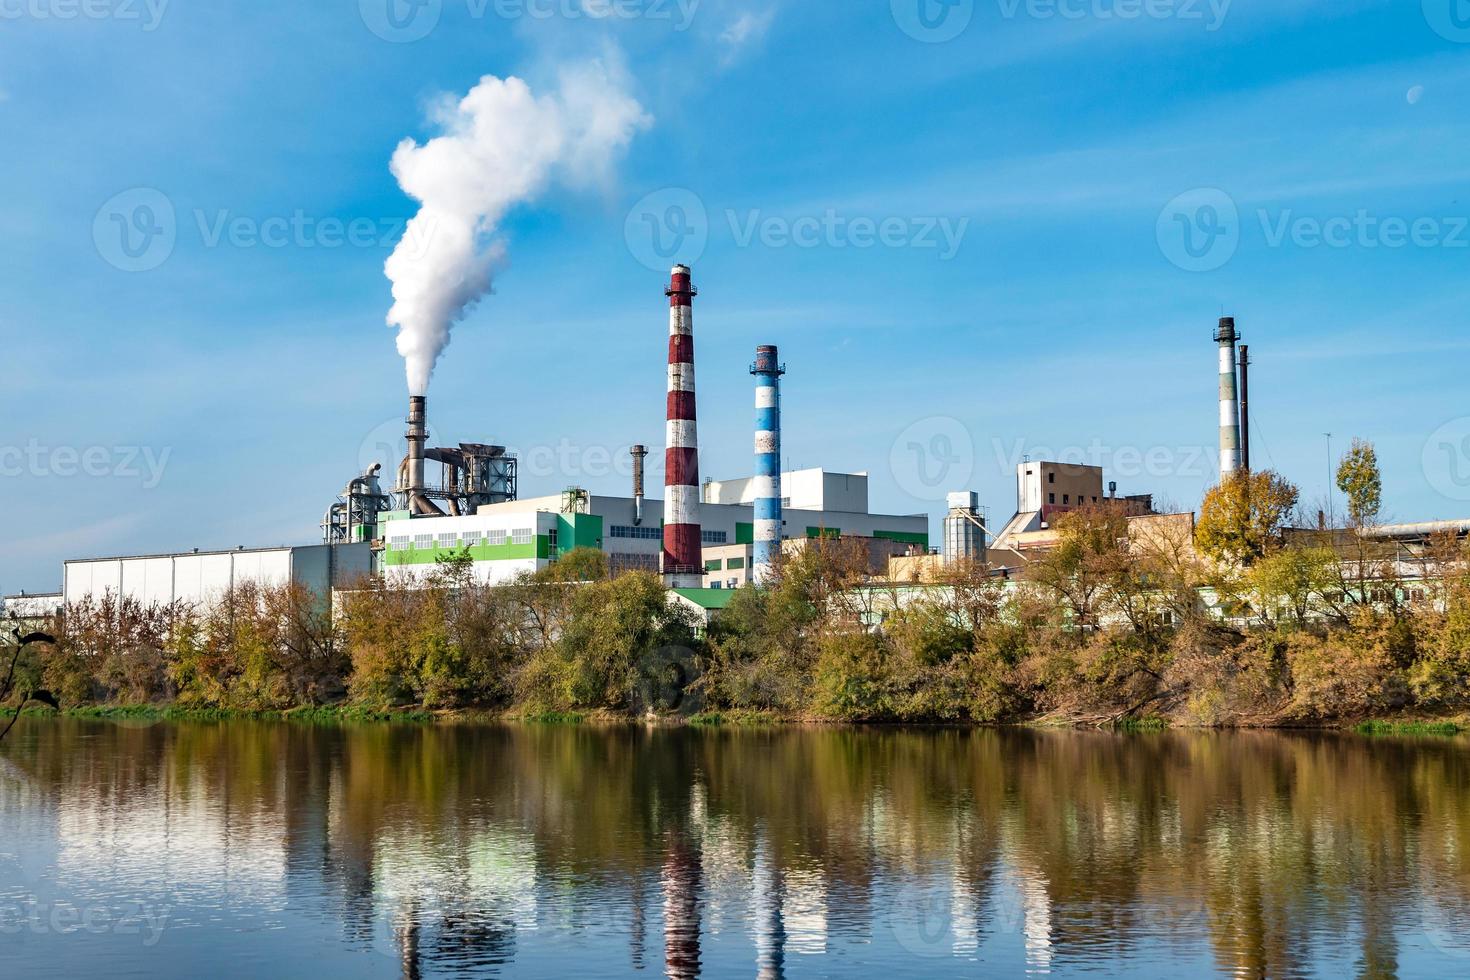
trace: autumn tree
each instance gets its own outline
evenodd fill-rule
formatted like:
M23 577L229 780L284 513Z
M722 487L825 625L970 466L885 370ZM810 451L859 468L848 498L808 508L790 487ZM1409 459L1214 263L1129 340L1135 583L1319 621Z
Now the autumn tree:
M1127 516L1121 507L1109 502L1065 513L1056 520L1057 545L1027 569L1028 577L1061 600L1078 626L1096 626L1098 610L1110 587L1128 564L1129 537Z
M1382 507L1382 478L1375 447L1371 442L1355 438L1350 449L1341 459L1336 474L1337 487L1346 497L1350 526L1356 529L1370 527L1377 522Z
M1203 554L1222 564L1250 565L1281 547L1284 529L1301 496L1297 487L1275 472L1267 471L1237 471L1206 493L1196 529L1196 544Z

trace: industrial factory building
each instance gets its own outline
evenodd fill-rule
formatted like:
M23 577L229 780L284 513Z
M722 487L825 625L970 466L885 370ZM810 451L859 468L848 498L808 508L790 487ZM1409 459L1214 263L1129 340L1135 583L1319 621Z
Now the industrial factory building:
M177 604L204 605L247 583L269 588L295 583L325 598L335 589L348 588L372 573L371 544L365 543L251 549L76 560L64 562L62 603L71 605L110 596L136 601L144 607Z
M662 575L672 588L695 589L730 586L768 579L784 541L850 536L879 542L884 551L928 551L928 517L869 514L867 475L810 470L780 473L780 378L785 372L775 346L761 345L749 372L755 377L755 476L700 484L692 301L697 294L688 266L674 266L665 294L669 301L664 501L646 500L644 482L645 446L632 446L634 476L631 497L600 496L575 488L556 496L517 500L514 459L499 447L463 444L457 449L427 448L427 398L411 397L407 436L408 454L399 466L397 487L391 494L381 490L374 470L350 482L323 521L324 541L374 541L383 575L391 582L420 580L446 556L468 553L476 580L496 585L545 568L573 549L602 550L613 573L638 570ZM431 486L425 462L442 463L443 479Z
M483 506L472 516L411 519L401 512L384 515L382 564L389 581L406 581L434 568L438 559L468 548L477 580L492 584L511 581L520 574L543 569L576 547L603 550L614 572L637 570L660 573L665 535L665 503L632 497L601 496L574 489L561 495ZM875 515L868 512L867 475L808 470L783 475L781 482L794 488L794 506L784 511L783 541L842 536L875 539L901 550L928 550L928 518L924 515ZM727 552L734 546L755 546L756 520L753 502L739 502L751 483L750 479L707 484L704 501L697 501L691 513L700 527L700 573L697 587L726 585L727 575L710 575L712 561L744 583L751 558L742 547L738 556Z
M1104 473L1101 467L1045 461L1028 461L1017 465L1017 502L1015 514L997 534L993 547L998 550L1017 552L1050 547L1055 538L1052 528L1057 517L1071 511L1110 502L1120 507L1130 516L1141 516L1153 513L1151 495L1117 496L1115 483L1104 490Z
M468 555L473 575L480 582L499 585L545 569L576 548L602 551L612 572L642 571L661 575L682 599L712 610L728 600L729 590L769 582L778 560L836 538L866 551L872 577L905 583L936 580L948 566L978 564L997 576L1013 574L1057 544L1056 518L1075 509L1111 502L1130 517L1130 534L1192 536L1193 515L1156 515L1149 496L1119 496L1099 467L1029 460L1017 465L1015 515L997 529L972 490L949 494L940 551L932 551L928 516L871 513L868 475L812 469L781 472L781 383L787 372L774 345L759 345L748 373L754 378L753 476L701 481L695 388L694 287L688 266L674 266L666 292L669 305L664 445L665 499L647 499L643 482L648 447L634 445L631 496L607 496L575 488L553 495L520 499L516 457L501 446L476 441L438 448L428 446L428 400L422 393L410 397L404 459L383 461L397 476L389 487L380 478L385 465L375 465L349 481L322 517L322 545L66 561L60 595L9 597L5 607L18 618L40 618L67 604L113 595L147 604L207 603L241 584L306 586L325 599L374 575L399 584L422 581L448 556ZM1213 336L1219 348L1220 466L1226 476L1250 468L1248 354L1232 318L1225 317Z

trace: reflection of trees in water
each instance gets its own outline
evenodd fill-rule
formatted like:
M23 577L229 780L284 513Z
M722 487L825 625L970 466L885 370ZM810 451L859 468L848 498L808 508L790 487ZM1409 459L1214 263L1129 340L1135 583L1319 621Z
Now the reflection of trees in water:
M702 934L734 915L753 938L759 976L780 977L793 956L880 934L930 955L969 955L989 941L1016 943L1037 969L1095 956L1123 956L1160 944L1212 948L1221 971L1253 976L1306 973L1339 935L1358 943L1342 963L1364 976L1393 976L1400 968L1399 937L1441 923L1446 936L1470 919L1470 756L1458 742L1260 734L1170 734L1133 738L1053 732L651 731L635 728L321 728L241 723L134 728L63 721L6 746L7 758L31 775L57 817L63 855L97 843L59 817L82 802L113 814L111 847L169 813L176 833L191 820L196 847L282 835L286 893L330 891L348 941L365 946L389 923L398 950L426 974L511 962L521 928L594 926L624 915L632 963L649 967L646 933L661 932L670 975L698 975ZM912 925L892 900L899 893L925 895Z

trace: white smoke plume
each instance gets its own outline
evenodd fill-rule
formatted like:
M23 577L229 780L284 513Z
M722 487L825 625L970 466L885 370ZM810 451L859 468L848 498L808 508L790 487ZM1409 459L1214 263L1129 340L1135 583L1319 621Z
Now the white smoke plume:
M399 329L397 348L404 358L410 394L425 395L437 359L449 343L451 329L479 299L491 292L493 278L504 256L504 243L495 237L499 225L511 207L533 200L555 180L577 188L608 182L614 164L636 133L653 122L627 90L627 80L614 62L596 61L561 73L557 91L537 97L522 79L486 76L460 100L443 99L429 117L443 132L422 145L409 138L397 147L390 166L403 191L422 204L384 268L395 299L386 321Z

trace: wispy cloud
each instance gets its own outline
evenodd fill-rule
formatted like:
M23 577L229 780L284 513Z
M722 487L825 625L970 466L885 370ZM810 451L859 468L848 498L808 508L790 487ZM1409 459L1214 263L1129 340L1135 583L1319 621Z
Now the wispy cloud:
M745 11L739 14L720 34L719 40L724 49L724 61L727 65L734 62L747 49L763 40L772 26L775 16L775 8L761 12Z

